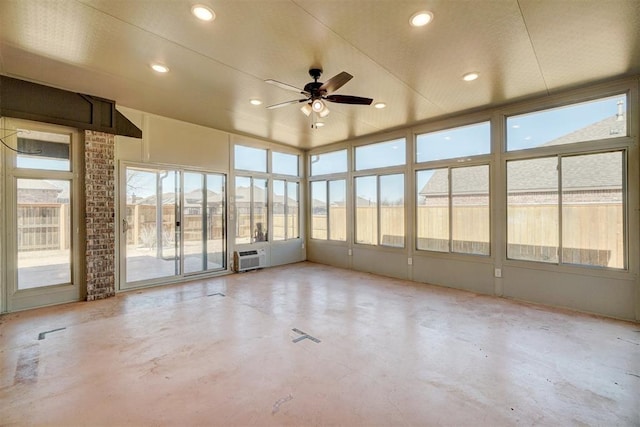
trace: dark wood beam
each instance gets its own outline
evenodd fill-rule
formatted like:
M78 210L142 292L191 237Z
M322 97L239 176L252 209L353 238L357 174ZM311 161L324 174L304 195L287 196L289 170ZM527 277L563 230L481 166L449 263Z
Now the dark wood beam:
M10 117L62 125L81 129L98 131L112 134L138 138L142 138L142 131L117 110L115 101L84 94L76 93L0 75L0 116Z

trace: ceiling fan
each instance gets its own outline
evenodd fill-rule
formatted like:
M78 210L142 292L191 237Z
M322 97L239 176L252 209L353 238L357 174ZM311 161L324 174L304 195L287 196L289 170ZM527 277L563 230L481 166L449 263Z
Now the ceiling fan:
M325 117L329 114L329 110L323 101L346 104L370 105L374 99L354 96L331 94L354 77L348 73L343 71L323 83L318 81L322 73L322 69L318 68L311 68L308 73L315 80L306 84L303 89L271 79L265 80L266 83L272 84L281 88L299 93L305 96L305 98L283 102L265 107L268 109L273 109L304 102L305 104L301 109L305 115L310 116L312 112L317 114L321 117Z

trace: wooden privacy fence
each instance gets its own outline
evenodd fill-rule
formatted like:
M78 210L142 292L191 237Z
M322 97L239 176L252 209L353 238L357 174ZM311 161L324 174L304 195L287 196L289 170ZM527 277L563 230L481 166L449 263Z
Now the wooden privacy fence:
M157 240L157 208L152 205L134 205L127 207L127 221L128 227L127 244L143 247L155 247ZM208 239L222 239L224 226L222 215L211 212L207 216L207 223L203 225L201 213L183 214L182 225L182 232L186 241L195 240L202 240L203 230L207 230ZM161 229L163 244L173 243L175 236L175 206L167 205L162 207L162 222Z
M624 268L624 233L622 205L610 204L563 204L562 255L563 262ZM558 206L521 204L508 206L508 254L510 258L549 261L552 253L557 257L559 221ZM489 210L488 206L454 206L451 217L453 252L488 254L490 234ZM418 206L416 218L417 245L421 249L449 251L449 211L447 207ZM311 220L313 238L327 239L327 222L333 240L346 240L345 207L330 207L328 223L326 214L313 214ZM380 207L380 217L383 221L380 225L381 242L399 242L398 236L404 236L404 207ZM377 210L375 206L356 208L357 242L377 243Z
M70 234L68 230L70 222L69 210L67 204L27 204L19 203L17 206L17 243L19 252L43 250L61 250L68 249L70 244Z

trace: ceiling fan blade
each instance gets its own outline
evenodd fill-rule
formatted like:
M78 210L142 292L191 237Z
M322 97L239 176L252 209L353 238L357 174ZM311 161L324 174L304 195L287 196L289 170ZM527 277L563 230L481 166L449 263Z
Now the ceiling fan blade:
M366 105L370 105L374 99L361 97L345 95L329 95L323 98L328 101L336 103L351 104Z
M293 91L302 94L308 94L308 93L304 91L304 90L288 84L277 81L272 79L267 79L269 80L265 80L265 82L279 87L283 89Z
M290 105L300 103L307 101L308 101L308 98L304 98L306 99L303 99L288 101L272 105L265 107L268 109L274 109Z
M343 71L330 79L324 83L320 86L319 91L326 91L326 93L330 93L340 88L350 80L354 77L348 73Z

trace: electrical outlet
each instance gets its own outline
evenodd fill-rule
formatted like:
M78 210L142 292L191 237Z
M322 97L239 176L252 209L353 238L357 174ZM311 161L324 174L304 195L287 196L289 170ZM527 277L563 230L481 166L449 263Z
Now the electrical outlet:
M410 256L408 259L408 265L412 265L413 264L412 259Z
M494 275L497 278L501 278L502 276L502 272L501 268L495 268Z
M348 256L352 256L353 252L352 254L352 249L348 249Z

